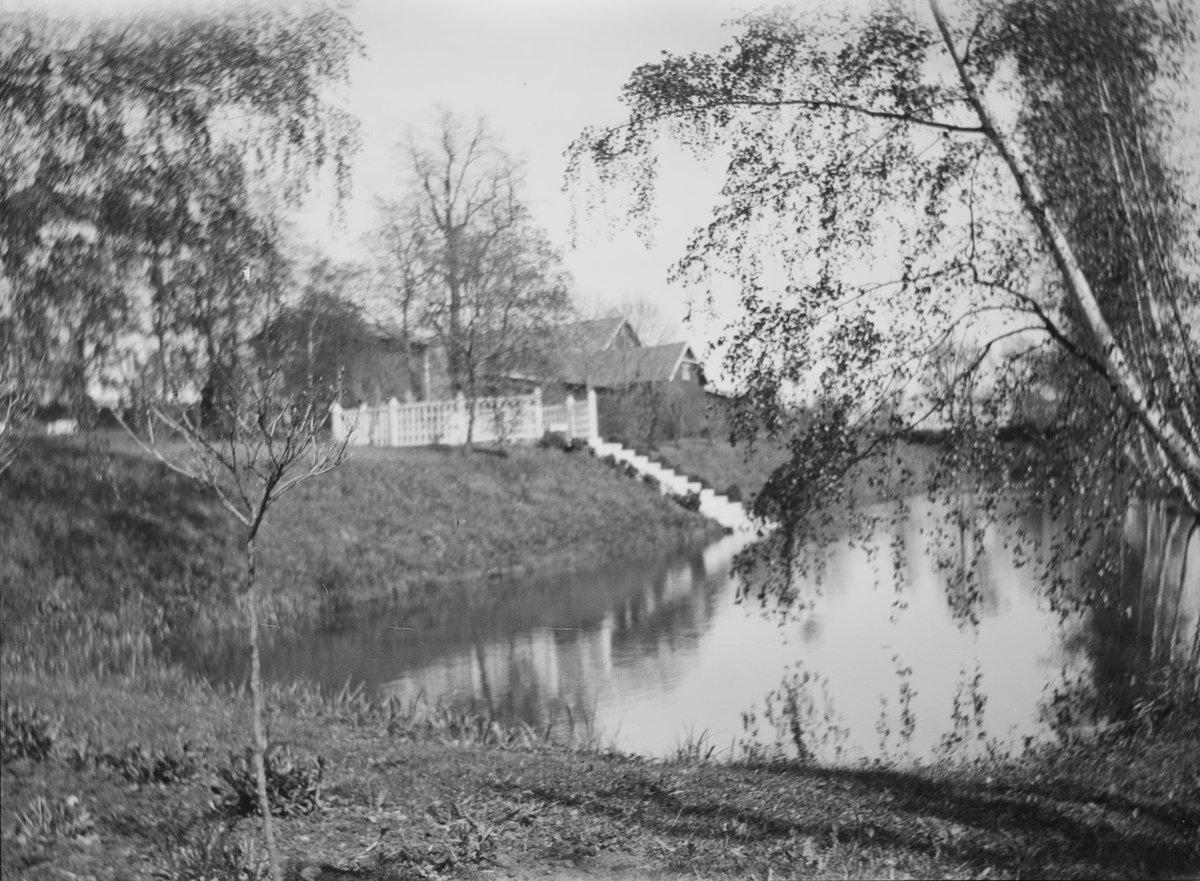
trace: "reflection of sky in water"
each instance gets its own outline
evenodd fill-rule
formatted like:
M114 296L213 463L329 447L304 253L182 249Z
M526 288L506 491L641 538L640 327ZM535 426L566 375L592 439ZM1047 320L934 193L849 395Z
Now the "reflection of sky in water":
M725 575L740 540L732 537L707 549L702 567L685 561L669 567L652 587L614 607L593 629L557 630L553 641L542 628L522 635L519 649L491 644L481 654L461 651L385 685L395 694L481 694L483 675L495 681L514 670L518 653L524 661L514 689L534 687L544 695L579 702L605 735L623 750L661 754L688 737L700 737L722 749L744 735L741 714L778 686L786 667L797 660L825 682L840 724L850 728L849 752L873 755L879 744L880 695L887 699L888 723L894 733L901 728L897 665L911 667L917 725L911 746L914 755L927 755L950 727L955 692L979 670L987 700L984 719L988 735L1012 742L1037 730L1037 705L1049 677L1057 673L1055 623L1039 606L1030 587L1031 569L1015 569L1000 551L987 569L990 584L978 629L957 625L930 560L919 551L920 531L910 524L906 608L896 612L894 587L875 567L890 568L886 555L869 562L866 553L846 547L834 548L818 605L798 621L782 626L753 607L735 605L736 583Z
M636 751L661 752L686 735L706 733L710 742L724 748L742 734L740 714L753 702L761 708L765 694L778 686L785 666L799 659L806 670L825 679L834 708L850 731L849 749L873 755L879 741L880 694L887 698L891 730L900 730L898 663L911 667L917 725L912 746L915 755L927 754L950 727L954 695L964 677L972 678L978 665L988 700L984 717L989 736L1007 739L1036 731L1036 706L1047 680L1047 661L1055 652L1055 623L1042 611L1027 584L1030 571L997 566L996 581L1008 586L978 628L960 628L951 615L933 571L916 560L905 611L894 614L892 586L881 584L862 553L841 549L828 576L838 582L800 622L782 627L757 613L732 605L733 583L724 584L717 603L723 608L700 639L675 641L688 646L687 668L665 693L616 686L600 719L606 730L620 729L619 745ZM636 659L630 659L629 679L639 675ZM667 719L675 723L674 731L664 731Z
M1063 648L1055 617L1036 598L1034 566L1017 567L998 527L985 534L979 627L957 623L945 599L944 583L925 547L935 522L928 512L911 516L904 524L904 608L898 608L889 554L874 556L844 542L829 549L828 568L815 605L784 627L753 604L738 605L728 565L744 540L731 536L703 550L641 565L631 564L525 583L493 586L466 605L431 610L404 621L390 620L386 610L337 630L276 643L266 652L265 669L271 678L308 677L334 689L350 678L408 701L471 698L542 727L563 722L566 707L589 718L605 742L633 752L664 754L689 736L724 750L743 735L742 714L779 686L786 669L797 662L823 682L841 726L849 728L848 756L878 754L881 696L886 699L889 748L895 756L901 721L899 667L910 667L916 727L907 752L927 757L951 728L955 695L980 672L986 736L1019 747L1022 736L1039 734L1038 704L1045 690L1078 655ZM774 733L760 724L760 735L767 740Z

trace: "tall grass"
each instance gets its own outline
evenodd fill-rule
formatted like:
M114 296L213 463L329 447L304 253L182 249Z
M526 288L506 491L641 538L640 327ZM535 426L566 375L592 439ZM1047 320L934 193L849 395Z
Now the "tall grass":
M201 609L230 604L236 582L233 533L214 500L155 462L124 455L109 456L86 445L42 440L31 444L0 480L0 611L3 615L0 656L5 671L77 676L139 676L149 671L164 672L155 659L155 649L172 631L189 626Z
M298 719L334 719L361 728L383 733L397 740L454 745L512 748L549 745L582 751L599 751L602 747L601 734L586 711L565 707L545 724L538 726L496 711L479 700L430 700L423 691L407 701L396 696L371 694L359 683L346 682L337 692L327 693L311 682L295 681L288 683L270 683L266 685L269 703L279 712ZM228 696L238 697L241 689L233 689Z

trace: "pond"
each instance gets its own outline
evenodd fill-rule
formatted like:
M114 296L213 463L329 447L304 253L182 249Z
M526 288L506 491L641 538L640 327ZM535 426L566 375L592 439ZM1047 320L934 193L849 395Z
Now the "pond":
M1043 711L1055 688L1091 671L1090 643L1080 618L1061 620L1041 595L1038 567L1015 554L1006 529L991 526L981 538L981 587L974 624L955 615L946 599L945 578L928 551L939 515L928 507L909 514L873 543L839 540L824 550L825 573L819 585L804 584L812 607L783 623L751 601L740 603L730 562L749 539L731 535L707 547L550 577L495 581L452 598L432 594L417 612L374 608L305 633L276 635L264 651L263 674L273 680L308 679L334 691L349 681L404 701L470 701L500 716L523 719L538 729L586 731L623 751L664 756L687 744L724 753L754 733L761 744L776 740L776 719L784 742L792 741L789 717L800 721L804 747L826 761L863 758L926 759L954 750L1011 749L1051 735ZM1200 608L1200 578L1188 573L1169 618L1178 633L1193 633ZM202 670L214 679L241 680L246 669L244 649L209 647ZM1189 573L1200 573L1200 542L1183 532ZM1034 513L1021 519L1025 532L1037 538L1050 528ZM894 546L897 531L904 538L902 559L879 549Z

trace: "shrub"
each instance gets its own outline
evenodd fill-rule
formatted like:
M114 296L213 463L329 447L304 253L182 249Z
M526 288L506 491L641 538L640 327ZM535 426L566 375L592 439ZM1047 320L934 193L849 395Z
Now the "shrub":
M743 500L742 493L738 484L735 483L730 485L719 494L724 495L730 502L742 502Z
M537 446L544 449L556 449L569 453L589 449L585 439L576 437L568 439L564 433L560 432L546 431L538 441Z
M568 443L566 436L562 432L546 431L537 443L538 447L546 449L554 449L563 450L567 449Z
M0 760L4 763L25 758L41 761L48 757L54 748L61 728L61 721L50 718L35 708L30 708L4 701L0 707Z
M321 786L325 763L324 757L297 757L288 746L273 745L266 751L265 762L268 796L273 815L285 817L295 814L308 814L321 807ZM230 767L219 769L219 774L232 790L222 796L222 809L237 816L251 816L259 813L257 787L252 748L247 748L243 756L231 755Z
M699 512L701 504L701 499L699 494L694 492L690 492L684 495L673 495L672 498L682 507L687 510L694 512Z

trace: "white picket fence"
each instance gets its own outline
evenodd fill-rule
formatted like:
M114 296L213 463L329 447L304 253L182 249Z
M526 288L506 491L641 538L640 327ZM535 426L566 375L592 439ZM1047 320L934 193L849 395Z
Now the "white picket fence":
M332 435L336 441L348 437L350 445L396 446L458 445L466 442L470 417L470 402L460 393L455 399L401 404L395 397L382 406L371 407L363 404L356 410L346 410L336 403L331 408ZM540 388L531 394L505 397L479 398L474 401L474 423L471 432L473 442L488 443L536 441L547 431L561 432L569 438L593 439L598 437L597 405L595 392L589 389L586 400L576 400L570 395L562 405L543 405Z

